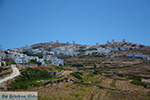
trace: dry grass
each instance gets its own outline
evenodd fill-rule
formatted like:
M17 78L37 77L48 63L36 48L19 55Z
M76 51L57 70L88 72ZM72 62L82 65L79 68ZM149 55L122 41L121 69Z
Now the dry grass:
M149 89L144 88L144 87L131 84L130 83L128 80L118 80L116 79L115 83L116 89L121 89L121 91L111 90L111 88L114 88L109 85L113 82L115 80L109 77L103 77L103 76L98 79L95 80L100 81L102 82L98 83L98 85L105 87L109 88L107 89L102 89L98 87L95 85L86 85L78 84L64 83L60 83L56 85L52 85L41 87L37 87L29 89L28 91L38 91L39 96L39 100L149 100L150 98L150 96L148 96L144 93ZM128 92L123 91L125 90L128 90Z

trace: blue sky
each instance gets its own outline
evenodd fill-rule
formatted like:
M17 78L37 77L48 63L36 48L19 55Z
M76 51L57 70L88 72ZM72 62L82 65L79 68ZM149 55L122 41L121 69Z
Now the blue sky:
M0 0L0 45L5 49L20 47L33 44L38 43L50 42L51 40L55 41L58 40L63 43L68 41L71 42L74 40L78 43L81 44L93 45L97 43L102 44L107 42L105 41L111 41L113 38L116 41L121 41L122 39L126 39L126 41L143 44L146 45L150 45L150 0Z

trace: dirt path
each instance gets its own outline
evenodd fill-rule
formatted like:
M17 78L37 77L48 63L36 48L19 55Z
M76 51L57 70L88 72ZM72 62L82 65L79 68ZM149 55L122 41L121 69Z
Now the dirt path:
M91 97L94 92L97 88L95 85L93 88L86 99L89 100L91 100Z
M5 78L0 80L0 83L2 83L10 79L12 79L20 74L20 73L17 67L15 66L17 65L11 65L12 69L13 69L13 73L9 76Z
M70 75L70 73L74 72L70 70L66 70L61 74L66 77L66 76Z

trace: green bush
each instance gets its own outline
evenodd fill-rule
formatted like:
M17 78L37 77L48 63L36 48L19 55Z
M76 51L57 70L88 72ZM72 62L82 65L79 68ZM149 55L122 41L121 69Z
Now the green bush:
M140 76L128 76L127 79L135 80L140 81L141 81L141 80Z
M75 64L71 64L71 66L81 67L85 66L81 63L73 63Z
M98 69L94 69L94 74L101 74L101 71Z
M62 66L62 64L59 64L59 66Z
M2 72L3 70L7 70L11 67L5 68L0 67L0 72Z
M54 66L53 64L53 66L56 70L60 72L60 71L64 70L64 66Z
M29 56L36 56L40 58L43 58L43 54L42 53L36 54L29 53L28 51L24 51L23 54L25 54Z
M2 72L3 68L0 67L0 72Z
M48 79L52 77L52 75L48 72L43 70L35 69L29 67L27 68L21 72L21 77L19 77L16 81L12 82L9 86L10 86L14 89L26 89L30 86L39 86L40 82L37 82L37 80L46 79Z
M80 58L84 59L85 58L89 58L90 56L91 55L87 55L85 56L81 56L77 57Z
M79 75L84 75L80 72L74 72L69 74L73 76L75 77L76 77L76 78L81 80L83 78Z
M147 86L147 84L142 82L140 76L131 76L127 77L127 79L131 79L134 80L129 83L134 84L142 86L146 88Z
M147 84L140 81L134 80L129 83L134 84L142 86L146 88L147 86Z
M16 81L11 83L9 86L10 86L14 89L26 89L30 86L39 86L40 83L39 83L35 81L28 81L16 80Z
M123 77L123 74L118 73L117 76L122 77Z
M23 81L24 80L34 80L39 79L50 78L53 76L48 72L43 70L35 69L29 67L27 68L23 71L21 73Z
M11 61L7 62L6 61L6 65L13 64L17 64L15 62Z
M1 66L4 66L4 63L2 63Z
M38 63L37 60L33 59L31 59L29 63L32 63L37 64Z

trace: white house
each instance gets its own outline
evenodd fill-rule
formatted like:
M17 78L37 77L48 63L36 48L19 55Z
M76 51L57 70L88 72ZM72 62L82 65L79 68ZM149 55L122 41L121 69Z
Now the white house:
M38 59L38 62L42 63L40 64L43 65L45 64L44 59Z
M119 49L120 48L116 47L115 46L114 51L119 51Z
M21 54L16 52L11 52L10 55L12 57L22 58L27 55L24 54Z
M150 60L150 55L143 55L143 59L148 60Z
M137 53L133 55L135 56L133 57L138 58L142 58L143 55L141 53Z
M131 53L129 53L125 55L129 58L132 58L133 56L133 54Z
M12 60L17 64L22 64L22 62L23 64L22 59L18 58L13 58Z
M58 55L60 51L60 48L55 48L51 50L54 52L54 55Z
M87 55L91 54L91 51L85 51L85 55Z
M120 47L120 51L124 51L126 49L124 47Z
M150 57L147 57L147 60L150 60Z
M42 57L44 58L43 59L47 61L50 61L52 59L52 55L46 55Z
M78 56L80 53L78 52L74 52L74 56Z
M60 66L58 65L61 65L59 64L64 65L64 61L60 59L53 59L52 61L52 65Z
M6 56L6 54L2 52L0 52L0 59L4 59Z
M28 56L24 56L22 59L23 63L28 63L30 60Z
M112 50L113 52L113 48L109 47L107 47L107 50L111 52Z
M99 47L101 48L97 48L97 51L101 53L102 52L106 50L107 49L103 48Z
M93 53L97 53L99 51L95 50L91 50L93 51L85 51L85 55L91 54L90 55Z
M32 59L34 59L38 61L39 59L39 58L35 56L36 57L31 56L28 56L29 61Z

